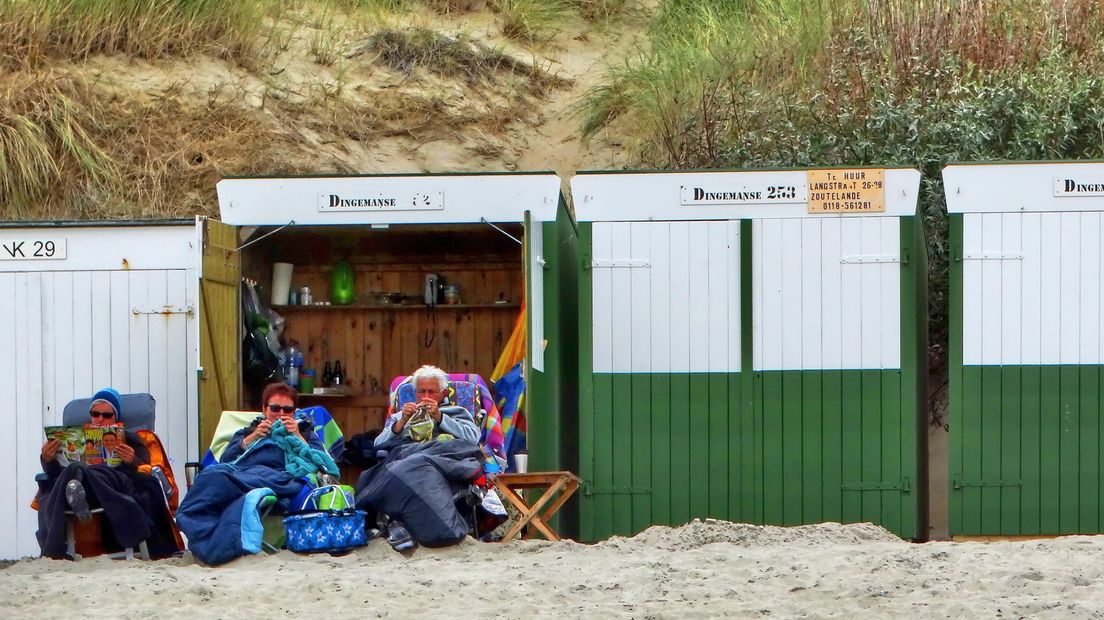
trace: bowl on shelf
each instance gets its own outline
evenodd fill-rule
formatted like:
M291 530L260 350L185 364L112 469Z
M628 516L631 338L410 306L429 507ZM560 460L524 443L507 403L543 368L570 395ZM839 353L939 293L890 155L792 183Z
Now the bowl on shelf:
M404 303L406 299L406 295L398 292L384 292L380 293L373 293L368 296L368 303L379 305L398 305Z

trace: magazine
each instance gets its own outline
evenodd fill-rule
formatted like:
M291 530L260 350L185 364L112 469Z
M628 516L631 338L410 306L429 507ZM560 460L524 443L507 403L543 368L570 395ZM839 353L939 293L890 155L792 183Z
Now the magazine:
M57 455L56 459L63 467L73 462L80 462L87 465L106 464L113 467L122 462L115 452L115 446L125 441L124 426L120 423L109 426L97 427L91 425L77 426L46 426L44 430L47 440L56 439L62 442Z

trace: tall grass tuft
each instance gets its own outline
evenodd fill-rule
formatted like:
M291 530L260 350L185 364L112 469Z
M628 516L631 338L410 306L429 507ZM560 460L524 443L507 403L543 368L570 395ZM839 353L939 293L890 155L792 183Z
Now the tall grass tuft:
M198 50L228 56L248 55L265 26L266 18L282 6L282 0L0 0L0 57L9 65L38 61L49 55L82 59L92 55L122 53L143 57L187 54Z
M89 190L103 189L119 179L118 167L92 137L99 124L95 113L84 104L80 85L67 79L10 80L0 92L0 202L18 211L27 211L53 188L74 182Z
M564 21L570 15L571 6L562 0L491 0L491 6L500 15L502 32L506 37L531 42L543 42L552 38L562 27Z
M609 19L623 11L627 3L627 0L567 0L568 4L577 10L584 19L593 21Z

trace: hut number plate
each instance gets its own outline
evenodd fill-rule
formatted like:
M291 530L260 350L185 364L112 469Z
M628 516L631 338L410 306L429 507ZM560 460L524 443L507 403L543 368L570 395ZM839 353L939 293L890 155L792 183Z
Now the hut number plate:
M52 260L66 260L66 239L24 238L26 239L14 239L0 240L0 261Z

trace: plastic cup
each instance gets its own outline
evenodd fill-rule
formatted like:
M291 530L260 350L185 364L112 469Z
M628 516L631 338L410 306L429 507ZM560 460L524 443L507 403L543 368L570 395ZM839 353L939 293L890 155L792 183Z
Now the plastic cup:
M527 453L515 453L514 458L515 468L514 473L527 473L527 463L528 457Z
M315 386L315 380L314 376L302 375L299 378L299 389L301 393L312 394Z

